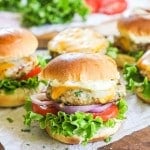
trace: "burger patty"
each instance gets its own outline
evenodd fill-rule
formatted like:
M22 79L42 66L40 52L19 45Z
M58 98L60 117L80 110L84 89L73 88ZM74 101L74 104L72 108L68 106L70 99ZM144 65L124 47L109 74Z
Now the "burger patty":
M103 104L114 101L121 97L125 96L125 88L121 88L125 86L123 86L119 83L116 88L114 87L107 90L101 91L92 91L84 89L72 89L67 91L61 95L55 101L63 103L69 105L84 105L99 104ZM47 96L52 99L49 92L48 94L47 92ZM52 90L48 90L46 91L50 91Z
M3 59L5 60L0 60L0 80L4 79L5 78L10 78L17 79L21 78L24 74L26 74L31 70L32 70L37 63L37 59L36 56L27 56L29 57L24 57L19 59L7 60Z
M149 43L143 44L141 43L137 44L130 40L130 39L123 37L115 37L115 42L114 43L116 46L124 51L128 52L131 51L137 51L141 50L145 51L149 49L150 48L150 44Z

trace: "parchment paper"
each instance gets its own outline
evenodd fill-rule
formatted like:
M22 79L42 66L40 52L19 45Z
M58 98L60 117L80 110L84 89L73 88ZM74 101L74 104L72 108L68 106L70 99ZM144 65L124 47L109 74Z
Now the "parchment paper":
M79 145L68 145L60 143L54 140L49 137L45 130L41 130L36 124L32 125L31 131L29 132L24 132L20 130L24 129L28 129L27 128L23 123L23 116L25 112L22 106L18 108L14 109L0 109L0 141L4 146L6 150L43 150L41 149L48 150L95 150L100 147L105 145L109 143L101 142L92 143L85 145L87 146ZM138 99L135 95L128 95L127 98L128 105L129 109L127 113L127 118L120 129L112 138L111 142L113 142L120 139L126 135L128 135L135 131L139 130L146 127L150 125L150 110L149 105L144 103ZM9 118L13 119L13 122L11 123L6 119Z

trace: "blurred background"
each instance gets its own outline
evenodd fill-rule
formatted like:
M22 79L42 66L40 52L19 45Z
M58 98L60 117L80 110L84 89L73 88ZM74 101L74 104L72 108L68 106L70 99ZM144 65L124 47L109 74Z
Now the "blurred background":
M134 14L146 15L150 13L150 1L148 0L90 0L0 0L0 27L22 27L27 28L33 32L37 36L39 40L39 47L46 47L47 41L54 37L57 33L68 27L95 27L99 30L105 34L109 33L110 28L109 27L108 32L99 26L103 23L111 22L112 23L122 16L126 16ZM115 29L111 32L112 34L117 33Z

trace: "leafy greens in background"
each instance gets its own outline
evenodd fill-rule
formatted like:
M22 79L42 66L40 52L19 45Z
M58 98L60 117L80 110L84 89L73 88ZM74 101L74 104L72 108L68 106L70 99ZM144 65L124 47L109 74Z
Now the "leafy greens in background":
M10 11L17 12L21 13L22 17L22 24L27 27L36 26L42 25L48 23L52 24L55 23L63 23L70 22L77 13L83 20L85 20L88 13L89 13L89 9L85 3L84 0L26 0L26 3L22 3L24 2L20 0L0 0L0 10L5 10Z
M19 12L22 10L23 6L23 4L21 0L0 0L0 10L6 11Z

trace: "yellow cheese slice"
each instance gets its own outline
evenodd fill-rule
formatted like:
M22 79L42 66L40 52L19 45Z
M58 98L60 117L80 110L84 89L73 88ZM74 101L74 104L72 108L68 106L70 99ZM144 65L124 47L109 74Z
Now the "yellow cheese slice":
M79 87L69 87L61 86L59 87L52 87L51 93L51 97L52 99L56 99L61 95L67 91L71 89L75 89Z

